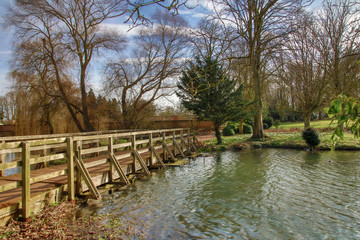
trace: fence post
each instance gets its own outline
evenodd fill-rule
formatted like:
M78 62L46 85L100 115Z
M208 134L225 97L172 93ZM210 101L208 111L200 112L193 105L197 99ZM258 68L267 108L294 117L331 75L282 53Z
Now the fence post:
M163 133L162 131L162 135L163 149L163 161L167 160L167 155L165 147L166 141L165 137L166 135L165 130Z
M2 154L0 156L0 163L5 163L6 161L6 153ZM0 176L5 176L5 170L0 170ZM5 140L3 140L2 143L2 149L5 149Z
M81 179L80 168L79 170L77 166L76 168L76 187L75 185L76 194L79 195L81 194ZM76 158L77 157L80 162L81 160L81 155L82 145L82 141L76 141L74 145L77 154Z
M68 137L67 140L67 159L68 183L68 200L71 201L75 200L75 193L74 178L75 180L74 173L74 150L73 139L70 137Z
M190 133L190 129L187 129L187 140L188 148L191 152L191 142Z
M173 154L176 158L177 153L176 152L176 131L173 131Z
M109 182L113 182L114 179L113 174L114 167L112 161L109 161ZM108 152L111 154L109 155L113 154L113 137L109 137L108 142L109 140L108 148Z
M29 217L30 215L30 164L30 143L28 142L22 142L22 214L25 219Z
M134 134L132 135L131 136L131 147L133 159L132 170L133 173L137 172L136 171L136 157L134 151L136 151L136 135Z
M150 162L150 166L154 165L153 164L154 154L152 150L153 144L153 136L151 132L149 135L149 147L150 159L149 157Z

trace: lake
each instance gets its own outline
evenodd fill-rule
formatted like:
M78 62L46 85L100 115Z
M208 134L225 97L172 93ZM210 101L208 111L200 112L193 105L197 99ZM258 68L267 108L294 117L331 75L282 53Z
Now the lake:
M360 152L312 152L278 149L259 149L237 152L231 151L211 154L205 157L199 157L195 160L191 160L189 164L178 168L171 168L155 172L146 180L140 180L124 191L120 191L106 197L103 207L98 210L98 214L109 213L115 214L124 219L135 218L143 223L137 227L144 231L148 239L360 239Z

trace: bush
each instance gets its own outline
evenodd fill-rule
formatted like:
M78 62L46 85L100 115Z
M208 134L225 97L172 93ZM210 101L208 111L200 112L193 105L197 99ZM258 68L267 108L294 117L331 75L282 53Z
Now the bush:
M244 124L243 127L243 133L246 134L251 134L252 132L252 127L250 125Z
M278 120L275 120L274 125L276 128L277 130L278 128L279 127L281 123L280 120L276 119Z
M263 126L265 130L269 128L268 124L264 122L263 125Z
M231 126L226 126L223 130L222 134L224 135L222 136L230 136L235 135L235 133Z
M266 129L271 128L274 124L274 119L270 116L265 116L263 119L264 129ZM268 128L265 128L265 123L267 124Z
M239 133L239 124L234 122L229 121L227 124L227 128L228 127L232 128L235 133Z
M308 128L302 132L302 137L306 142L308 146L312 149L313 149L320 144L320 139L318 133L312 128Z

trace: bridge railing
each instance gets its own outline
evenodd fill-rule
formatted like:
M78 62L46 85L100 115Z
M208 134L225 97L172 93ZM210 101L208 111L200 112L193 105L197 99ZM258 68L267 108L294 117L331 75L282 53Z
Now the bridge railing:
M70 134L46 135L0 138L0 155L5 157L8 153L16 157L11 162L0 162L0 195L8 191L21 190L21 201L17 206L22 209L23 217L27 218L31 211L31 185L59 177L66 178L65 183L67 187L68 199L73 200L76 194L89 190L96 198L100 197L96 186L119 179L128 185L127 174L140 172L144 174L149 174L149 166L156 165L160 167L164 166L164 160L170 159L174 161L176 154L185 157L184 152L190 152L195 149L193 138L189 129L162 129L160 130L125 131L111 131ZM97 175L87 169L108 166L108 174ZM0 216L5 213L0 211ZM18 172L13 171L18 168Z

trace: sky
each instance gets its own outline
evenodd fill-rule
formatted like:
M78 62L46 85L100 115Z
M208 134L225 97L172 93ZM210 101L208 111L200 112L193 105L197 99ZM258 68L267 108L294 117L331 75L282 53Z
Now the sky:
M9 62L11 59L12 53L13 31L12 29L4 25L4 20L7 13L7 9L8 5L13 3L13 0L0 0L0 22L2 26L0 28L0 96L5 95L9 90L11 86L11 82L7 76L10 70L10 66ZM191 27L195 27L197 22L208 13L210 13L211 5L207 4L208 0L198 0L198 6L197 8L191 9L181 8L178 13L187 20ZM101 82L101 74L99 66L93 66L94 71L90 80L90 85L96 91L100 90ZM136 35L136 29L128 31L129 25L123 23L123 20L119 19L114 19L107 23L116 26L119 30L128 35ZM154 10L154 6L144 9L145 13L151 14ZM322 0L315 0L314 4L311 6L315 8L319 6ZM197 0L189 0L192 1L197 1Z

